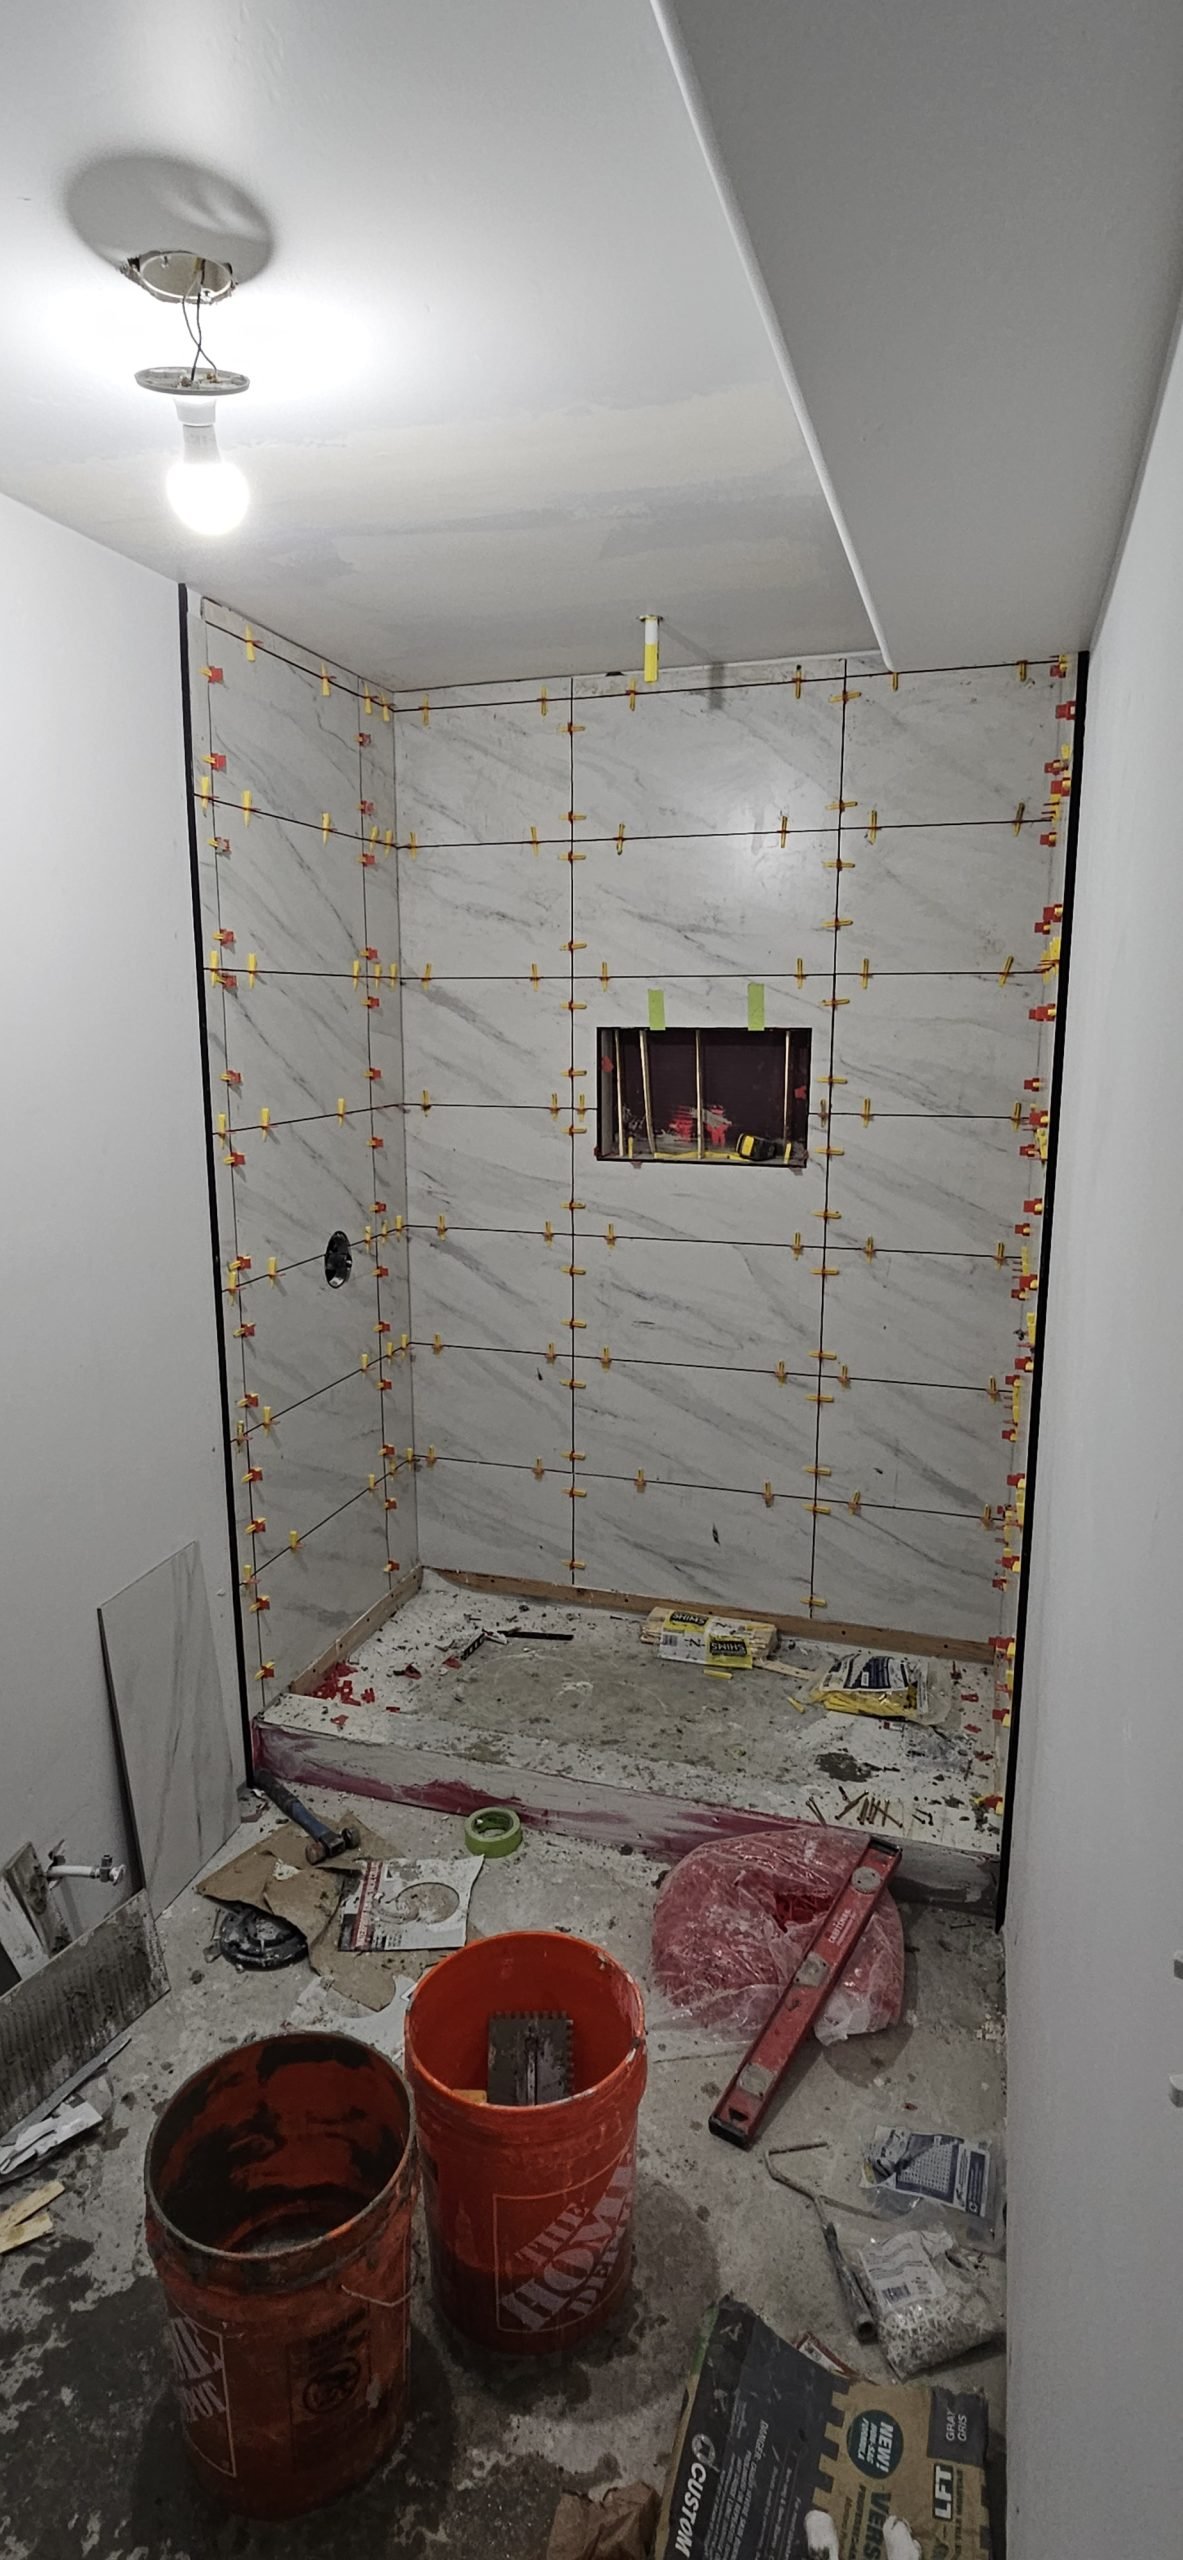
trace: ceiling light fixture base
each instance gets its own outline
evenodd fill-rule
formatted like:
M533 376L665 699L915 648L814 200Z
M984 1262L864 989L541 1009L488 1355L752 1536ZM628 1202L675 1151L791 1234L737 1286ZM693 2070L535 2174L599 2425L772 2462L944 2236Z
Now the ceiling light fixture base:
M231 264L185 249L172 249L137 253L123 261L121 272L157 300L176 305L200 296L202 303L223 301L235 288L235 276Z

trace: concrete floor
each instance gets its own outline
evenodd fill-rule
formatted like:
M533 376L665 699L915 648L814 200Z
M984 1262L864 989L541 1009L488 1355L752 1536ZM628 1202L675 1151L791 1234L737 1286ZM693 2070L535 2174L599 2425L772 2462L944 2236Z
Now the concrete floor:
M429 2304L421 2232L413 2310L412 2416L402 2445L381 2472L354 2496L299 2523L265 2527L216 2512L191 2477L180 2441L167 2371L161 2296L142 2243L142 2157L155 2112L183 2078L219 2049L281 2026L310 1981L305 1965L271 1976L245 1976L205 1957L213 1906L189 1890L162 1924L173 1991L140 2025L113 2067L116 2111L103 2130L64 2159L53 2237L0 2261L0 2346L7 2388L0 2423L0 2560L316 2560L423 2560L431 2550L535 2560L561 2490L644 2476L661 2483L685 2377L707 2307L725 2289L747 2299L787 2337L811 2328L864 2372L885 2373L875 2350L854 2347L812 2207L771 2182L763 2161L768 2146L822 2137L830 2148L804 2154L805 2173L840 2193L853 2181L861 2136L910 2105L916 2122L980 2133L1000 2130L1004 2103L1001 1952L987 1922L964 1913L908 1907L906 2016L897 2030L826 2050L812 2045L765 2141L749 2156L712 2139L705 2120L728 2071L724 2055L654 2061L642 2111L635 2289L612 2331L567 2359L526 2364L482 2360L442 2333ZM601 1940L645 1981L658 1866L621 1850L529 1834L518 1857L486 1864L474 1891L470 1932L556 1923ZM458 1826L448 1817L369 1804L363 1810L405 1855L455 1852ZM1003 2418L1004 2360L997 2353L958 2365L956 2384L986 2390L996 2428Z

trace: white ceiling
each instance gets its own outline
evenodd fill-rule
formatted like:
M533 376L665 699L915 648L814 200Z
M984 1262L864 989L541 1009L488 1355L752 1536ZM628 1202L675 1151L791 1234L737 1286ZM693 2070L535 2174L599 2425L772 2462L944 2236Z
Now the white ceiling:
M0 397L0 488L380 680L416 682L636 664L640 612L662 612L666 660L697 661L866 646L869 625L647 0L346 0L255 0L43 0L40 9L6 9L0 143L6 310ZM165 506L161 481L179 441L171 406L134 386L136 368L183 357L180 319L138 292L79 237L69 208L109 250L186 245L161 235L161 179L147 168L124 185L127 237L93 211L107 181L77 179L91 164L148 153L187 162L250 190L275 240L269 263L209 325L213 356L252 375L251 393L219 413L222 449L245 465L254 499L242 531L215 545L185 534Z
M653 0L696 91L704 138L748 240L888 651L902 665L1030 655L1088 642L1137 470L1183 282L1183 7L1178 0L839 0Z

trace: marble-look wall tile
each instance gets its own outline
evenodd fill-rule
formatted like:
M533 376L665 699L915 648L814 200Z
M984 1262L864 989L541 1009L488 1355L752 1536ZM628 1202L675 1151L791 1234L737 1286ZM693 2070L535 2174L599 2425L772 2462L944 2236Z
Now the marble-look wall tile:
M587 1026L569 1010L569 979L548 979L534 987L525 976L515 983L496 978L456 978L435 974L427 986L408 980L402 990L403 1037L416 1076L412 1094L426 1088L434 1105L496 1104L509 1107L548 1108L553 1094L562 1098L565 1116L570 1116L572 1047L575 1042L575 1063L594 1076L594 1060Z
M542 675L511 680L487 679L451 685L395 689L391 697L395 715L396 739L402 736L407 725L421 726L425 706L430 720L442 711L503 706L529 709L539 716L557 717L561 725L567 720L571 681L570 676L552 677ZM544 696L547 708L544 716L541 708Z
M388 1517L409 1570L415 1561L415 1482L409 1467L397 1514L382 1511L383 1494L356 1496L382 1468L381 1443L414 1446L409 1359L381 1355L411 1330L405 1239L390 1230L405 1216L393 727L360 679L256 628L249 646L243 618L209 607L202 624L203 660L219 677L199 676L193 698L203 928L234 933L219 960L238 988L209 983L210 1117L226 1111L231 1136L213 1138L223 1270L234 1252L250 1260L237 1293L226 1292L231 1415L242 1565L260 1564L278 1585L272 1608L250 1622L257 1660L274 1659L282 1683L387 1589ZM338 1228L354 1245L354 1273L343 1292L325 1286L323 1248ZM267 1517L266 1538L247 1535L246 1520ZM310 1541L293 1556L288 1534Z
M1021 1321L1010 1268L1000 1269L990 1256L877 1251L872 1262L857 1254L845 1256L839 1278L827 1281L824 1323L825 1349L833 1354L833 1367L847 1366L851 1377L981 1389L1006 1375L1018 1344ZM841 1387L827 1380L827 1390L838 1396Z
M596 1356L604 1346L615 1356L679 1365L688 1361L773 1372L782 1360L789 1372L808 1373L817 1355L818 1290L806 1255L798 1259L790 1248L622 1238L613 1246L590 1235L579 1244L583 1274L576 1280L579 1354Z
M827 1002L833 983L832 974L817 969L800 984L794 975L766 975L763 963L754 958L750 971L675 976L658 973L652 977L638 964L642 955L637 951L630 971L612 975L606 988L598 976L585 971L576 978L576 990L595 1028L646 1026L648 1019L648 993L651 985L662 995L667 1028L748 1030L748 988L755 982L763 991L764 1026L769 1030L810 1030L813 1068L821 1073L828 1063L831 1006Z
M1046 662L1032 662L1028 681L1021 682L1015 667L901 672L895 688L889 675L866 676L848 706L842 788L853 826L861 829L873 807L882 826L1013 819L1021 803L1026 816L1038 815L1049 794L1045 763L1057 753L1056 703L1070 679L1050 678Z
M1024 1075L1030 1073L1036 1035L1028 1011L1043 995L1039 983L1012 975L1001 985L997 975L938 975L872 976L868 985L844 979L841 990L850 999L836 1010L833 1072L847 1081L833 1090L835 1108L858 1110L867 1095L875 1112L961 1113L1008 1118L1016 1101L1022 1101Z
M268 651L258 650L254 659L227 663L223 683L209 688L213 753L225 757L225 769L212 769L214 806L241 810L243 790L251 792L254 809L321 826L326 815L340 834L358 841L362 833L360 769L356 696L333 685L326 696L320 679Z
M242 1343L247 1390L259 1396L258 1412L267 1407L277 1415L345 1378L360 1374L363 1356L376 1363L382 1339L377 1333L379 1298L372 1264L359 1236L354 1247L354 1266L349 1281L339 1288L326 1283L322 1254L281 1271L273 1283L266 1277L250 1277L238 1293L234 1319L254 1327ZM405 1315L394 1336L409 1328Z
M694 692L716 699L738 688L774 690L787 685L795 691L799 680L802 690L815 686L841 686L846 662L841 655L809 658L803 661L789 659L682 665L670 664L667 654L663 660L657 693ZM632 670L580 675L574 678L574 697L577 704L597 698L627 700L631 689L641 698L647 694L640 666ZM874 659L875 672L882 672L882 659Z
M216 1072L224 1062L241 1081L220 1097L234 1129L258 1131L261 1110L268 1109L273 1123L334 1115L341 1099L349 1112L367 1111L371 1097L367 1073L369 1036L365 1006L349 976L260 974L252 985L240 965L236 993L226 1001L224 1020L227 1055L223 1062L220 1026L210 1024Z
M571 1368L566 1342L554 1363L541 1354L447 1347L439 1356L419 1342L413 1352L416 1445L423 1451L432 1445L442 1458L531 1468L537 1463L570 1474L573 1399L570 1386Z
M758 836L711 835L666 837L640 832L624 839L620 851L612 839L588 842L585 862L575 865L575 934L587 947L575 957L578 973L647 978L652 983L692 977L706 989L715 980L763 978L774 972L793 973L801 960L812 992L823 993L833 968L837 838L832 826L828 831L792 832L782 847L777 832Z
M250 1257L254 1273L264 1272L271 1256L282 1266L322 1253L330 1234L339 1229L355 1240L372 1218L375 1158L369 1147L370 1115L365 1110L340 1122L334 1117L286 1122L268 1132L243 1133L234 1143L246 1160L233 1174L238 1251Z
M559 846L540 844L538 851L516 844L429 846L413 857L403 849L398 859L404 977L411 982L427 968L449 979L501 977L528 984L532 966L544 977L567 981L570 970L572 870Z
M631 1593L735 1609L747 1608L804 1615L807 1608L812 1519L802 1504L777 1501L768 1508L761 1496L650 1484L641 1493L630 1480L586 1479L586 1497L574 1504L579 1569L574 1576L577 1587Z
M255 1539L255 1558L261 1573L275 1555L288 1552L290 1536L308 1534L369 1486L371 1474L377 1479L376 1507L382 1511L384 1413L389 1399L377 1393L376 1373L348 1377L281 1413L267 1430L250 1433L250 1466L262 1468L261 1477L239 1491L239 1503L250 1502L245 1516L265 1518L266 1526Z
M362 679L338 662L249 620L217 599L205 598L202 602L202 617L211 639L207 655L221 663L224 677L232 672L236 664L235 651L249 662L252 649L256 656L274 657L319 680L322 670L327 671L336 691L360 694Z
M829 1159L831 1216L827 1231L827 1258L844 1266L847 1253L872 1239L876 1248L920 1253L993 1253L999 1243L1016 1252L1012 1230L1028 1191L1031 1168L1019 1154L1020 1136L1008 1119L876 1114L867 1126L851 1111L832 1120L826 1142L843 1152Z
M545 717L540 713L540 697L476 708L433 708L428 724L413 714L400 716L396 725L395 758L399 841L405 847L414 835L419 846L470 843L530 846L532 828L542 843L566 845L570 838L571 756L569 685L549 690Z
M569 1585L573 1511L586 1506L572 1504L568 1476L557 1470L537 1479L530 1468L494 1463L472 1464L441 1459L433 1466L420 1465L416 1475L420 1551L425 1567L485 1572Z
M574 1143L568 1135L569 1119L546 1110L479 1107L415 1108L417 1060L412 1050L407 1060L409 1109L406 1118L408 1214L412 1227L435 1227L441 1216L449 1227L510 1230L541 1235L548 1221L561 1232L571 1194L573 1150L587 1162L591 1154L591 1132Z
M584 1154L581 1163L576 1227L580 1235L605 1234L609 1224L617 1235L681 1241L693 1238L719 1244L791 1245L795 1234L802 1238L801 1270L814 1276L814 1293L818 1296L823 1234L820 1213L825 1204L825 1165L815 1150L804 1168L723 1163L619 1161Z
M614 839L621 825L628 836L728 835L750 848L757 836L778 835L783 818L793 831L831 828L840 794L842 713L824 685L804 686L799 698L789 684L720 687L717 691L639 692L633 708L628 697L580 699L580 730L574 738L578 839Z
M255 1651L255 1670L265 1661L274 1667L263 1680L251 1680L252 1702L271 1703L359 1618L380 1601L389 1587L388 1560L396 1558L400 1575L409 1571L416 1561L412 1545L388 1549L386 1519L381 1503L365 1490L291 1551L276 1555L268 1564L262 1587L269 1602L267 1613L247 1620L254 1632L247 1642Z
M817 1462L830 1472L819 1488L819 1497L841 1507L857 1494L865 1504L963 1513L974 1517L1007 1501L1006 1477L1013 1465L1012 1451L1001 1435L1009 1416L1009 1396L992 1399L987 1385L965 1388L914 1385L853 1376L846 1390L827 1382L833 1400L821 1409Z
M235 934L233 957L228 951L225 964L243 975L253 952L261 971L328 972L347 979L366 942L363 878L355 841L334 835L323 841L320 828L284 817L252 814L248 820L239 808L220 808L209 817L198 810L198 836L203 875L208 868L211 886L205 901L207 915L216 896L219 922Z
M828 1605L818 1612L819 1627L844 1621L869 1627L897 1629L912 1636L987 1641L997 1628L999 1595L991 1588L996 1568L996 1546L979 1523L971 1519L902 1509L865 1510L853 1516L844 1510L818 1520L813 1565L815 1594Z
M858 969L865 954L877 978L888 971L1002 971L1009 957L1021 968L1037 965L1042 956L1032 930L1052 897L1051 850L1040 842L1043 829L1035 813L1016 830L1012 822L879 827L872 842L863 810L858 827L849 823L843 834L842 912L853 917L839 956L842 970Z
M778 1382L765 1373L698 1365L675 1367L657 1362L614 1361L606 1371L596 1359L579 1357L575 1371L581 1383L575 1402L581 1479L597 1474L633 1478L640 1471L649 1483L712 1486L761 1495L767 1482L778 1496L812 1501L818 1407L811 1397L817 1373Z
M161 1912L228 1838L236 1824L235 1773L232 1763L200 1547L193 1542L99 1607L103 1652L142 1875L154 1911Z
M450 1229L445 1237L413 1232L409 1243L414 1341L429 1346L437 1334L447 1346L543 1352L552 1341L561 1352L572 1343L569 1239L558 1235L549 1247L540 1236Z

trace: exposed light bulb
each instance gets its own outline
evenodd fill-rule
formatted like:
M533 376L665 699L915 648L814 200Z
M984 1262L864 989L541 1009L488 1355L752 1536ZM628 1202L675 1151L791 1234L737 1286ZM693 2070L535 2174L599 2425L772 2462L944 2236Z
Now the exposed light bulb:
M246 478L237 465L222 458L218 448L211 401L192 402L179 399L176 404L182 428L183 452L166 473L166 488L169 501L180 521L196 533L213 537L230 532L243 520L251 496Z

